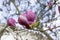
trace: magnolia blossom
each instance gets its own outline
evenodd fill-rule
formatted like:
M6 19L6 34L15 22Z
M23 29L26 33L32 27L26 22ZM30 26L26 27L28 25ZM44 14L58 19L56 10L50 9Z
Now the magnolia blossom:
M9 18L7 21L8 26L15 26L16 21L12 18Z
M33 23L35 18L35 14L30 10L26 10L25 12L18 17L18 20L19 24L23 25L27 27L29 27L29 25Z

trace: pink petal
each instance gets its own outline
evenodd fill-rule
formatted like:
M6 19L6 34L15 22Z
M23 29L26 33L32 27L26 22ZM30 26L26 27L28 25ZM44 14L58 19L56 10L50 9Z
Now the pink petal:
M28 25L28 21L26 17L22 15L21 14L18 18L18 20L19 24L27 26L25 25Z

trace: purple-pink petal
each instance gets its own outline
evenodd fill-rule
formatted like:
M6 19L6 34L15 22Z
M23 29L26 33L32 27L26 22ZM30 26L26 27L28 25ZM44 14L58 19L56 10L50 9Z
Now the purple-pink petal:
M28 24L28 20L27 19L25 16L20 15L18 18L18 20L19 24L27 26L26 25Z
M31 11L33 10L26 10L22 15L26 17L30 25L32 22L34 22L35 16L35 14Z

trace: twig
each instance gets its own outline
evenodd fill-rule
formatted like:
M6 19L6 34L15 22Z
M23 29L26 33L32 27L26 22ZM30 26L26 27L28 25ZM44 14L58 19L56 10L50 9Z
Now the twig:
M10 0L14 5L15 6L17 11L18 11L18 14L20 14L20 12L18 8L15 4L14 0Z
M0 35L0 39L1 37L3 34L3 33L8 26L6 25L4 29L1 30Z

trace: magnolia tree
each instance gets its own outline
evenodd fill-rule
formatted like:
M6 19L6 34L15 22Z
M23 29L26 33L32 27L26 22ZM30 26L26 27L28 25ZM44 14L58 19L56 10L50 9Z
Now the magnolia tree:
M58 0L1 0L1 2L0 6L1 4L0 9L0 27L1 25L0 32L0 36L1 40L3 40L2 37L5 31L8 30L8 34L10 31L12 33L13 31L15 34L15 31L19 31L25 30L27 33L32 32L33 32L33 35L37 33L40 37L37 37L41 39L35 39L38 40L60 40L59 36L60 37L59 31L60 29L59 30L60 24L60 19L59 21L60 13L59 15L60 11L60 1ZM47 37L47 39L45 38L43 37ZM25 39L20 39L22 40L23 40ZM19 32L17 33L20 34ZM19 39L15 39L18 40L19 40ZM33 39L28 39L31 40ZM28 40L27 38L26 40ZM12 29L12 32L11 31Z

